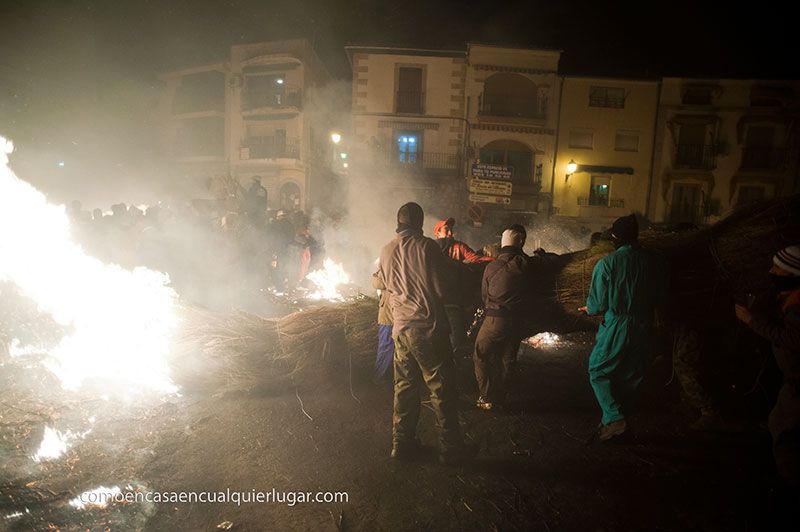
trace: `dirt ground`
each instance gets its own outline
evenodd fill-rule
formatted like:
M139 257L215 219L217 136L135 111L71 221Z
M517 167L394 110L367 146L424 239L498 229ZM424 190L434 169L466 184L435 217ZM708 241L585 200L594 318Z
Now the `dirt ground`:
M424 407L419 436L431 448L417 462L395 463L389 459L392 391L388 384L374 384L366 372L326 371L296 382L296 388L275 394L245 394L211 397L200 394L173 396L146 404L119 406L111 402L68 400L53 409L40 402L2 398L0 424L0 530L41 530L51 526L66 530L211 530L227 520L237 530L751 530L769 528L769 494L772 476L768 433L754 428L734 433L693 433L687 429L687 413L680 405L677 386L670 378L669 361L657 361L644 387L640 410L633 418L636 437L627 443L586 444L600 416L585 374L592 337L582 332L571 336L559 347L526 348L521 357L521 385L514 408L484 413L471 406L470 361L462 361L462 424L468 439L480 449L474 460L459 467L442 467L436 460L432 411ZM258 503L242 504L135 503L77 510L67 503L79 493L96 487L125 486L154 491L284 490L348 492L347 503ZM33 460L45 424L81 431L92 429L60 459L36 464ZM53 389L46 376L23 391L13 373L22 369L6 364L1 369L4 389L18 395L33 388Z

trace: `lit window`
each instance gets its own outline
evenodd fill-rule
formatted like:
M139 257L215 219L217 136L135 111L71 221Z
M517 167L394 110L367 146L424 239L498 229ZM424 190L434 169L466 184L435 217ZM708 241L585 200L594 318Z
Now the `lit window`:
M605 206L609 206L610 177L592 176L591 181L589 195L589 205Z
M397 145L398 161L402 163L417 163L418 145L418 134L407 134L399 134L397 138Z

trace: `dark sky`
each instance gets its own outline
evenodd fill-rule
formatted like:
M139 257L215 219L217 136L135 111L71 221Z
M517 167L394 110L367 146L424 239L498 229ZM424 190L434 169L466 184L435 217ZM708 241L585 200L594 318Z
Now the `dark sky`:
M474 0L396 0L389 2L362 0L0 0L0 131L36 142L78 134L67 130L80 127L97 130L105 137L118 121L134 121L150 102L157 87L156 74L177 66L223 59L230 44L297 37L310 37L335 76L348 78L348 64L342 48L346 43L383 44L441 48L462 47L466 41L550 47L564 50L561 66L565 73L646 77L665 75L778 78L800 78L800 64L790 52L796 38L790 16L765 3L739 7L736 3L664 2L621 3L571 0L527 1Z

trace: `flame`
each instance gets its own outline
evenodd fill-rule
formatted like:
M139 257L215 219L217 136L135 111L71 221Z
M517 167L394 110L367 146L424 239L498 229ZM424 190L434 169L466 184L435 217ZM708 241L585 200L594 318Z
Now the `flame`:
M168 285L169 279L166 274L139 267L129 271L113 264L106 264L88 255L70 239L69 224L64 207L50 204L42 193L16 176L8 167L8 154L13 151L13 144L0 136L0 281L12 281L44 311L50 313L58 323L70 327L71 332L54 348L49 350L44 365L59 378L64 389L76 390L89 380L104 387L106 391L124 391L144 390L171 392L177 390L169 377L167 359L172 338L178 323L175 307L177 295Z
M560 341L560 337L556 334L551 332L543 332L535 335L526 339L525 343L535 348L539 348L543 347L556 345Z
M348 275L344 270L341 264L335 262L329 258L325 258L323 265L323 269L313 271L307 274L305 277L314 283L316 290L307 296L310 299L319 300L340 301L344 300L343 295L338 291L337 286L350 283L350 279Z
M61 433L50 427L45 427L43 439L36 454L33 456L33 460L37 462L56 459L63 455L68 450L68 433Z

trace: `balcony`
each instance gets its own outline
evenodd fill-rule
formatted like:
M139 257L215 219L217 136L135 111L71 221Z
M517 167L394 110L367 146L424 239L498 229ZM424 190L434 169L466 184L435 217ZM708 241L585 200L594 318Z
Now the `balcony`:
M711 170L714 166L714 159L715 153L713 145L695 144L678 144L675 155L675 166L679 168L687 168Z
M396 113L420 114L424 114L424 92L416 91L398 91L396 95Z
M426 173L444 175L458 175L462 168L462 158L460 154L431 152L402 153L395 150L389 151L375 152L375 163L379 166L416 173Z
M771 147L749 146L744 148L742 156L741 169L776 169L781 167L785 160L786 150Z
M261 137L249 137L242 142L241 146L240 159L276 159L280 158L295 159L299 159L299 140L296 138L290 138L270 136L263 136Z
M577 202L578 206L593 206L613 208L625 208L624 198L610 198L607 203L603 202L605 198L596 196L582 196L577 198Z
M282 90L278 91L244 90L242 97L242 110L246 111L250 110L268 108L285 108L289 107L300 108L302 104L302 89L295 87L286 87Z
M483 94L480 100L479 115L486 116L506 117L528 119L545 119L546 115L543 111L539 109L539 100L534 97L525 97L509 96L501 94Z

